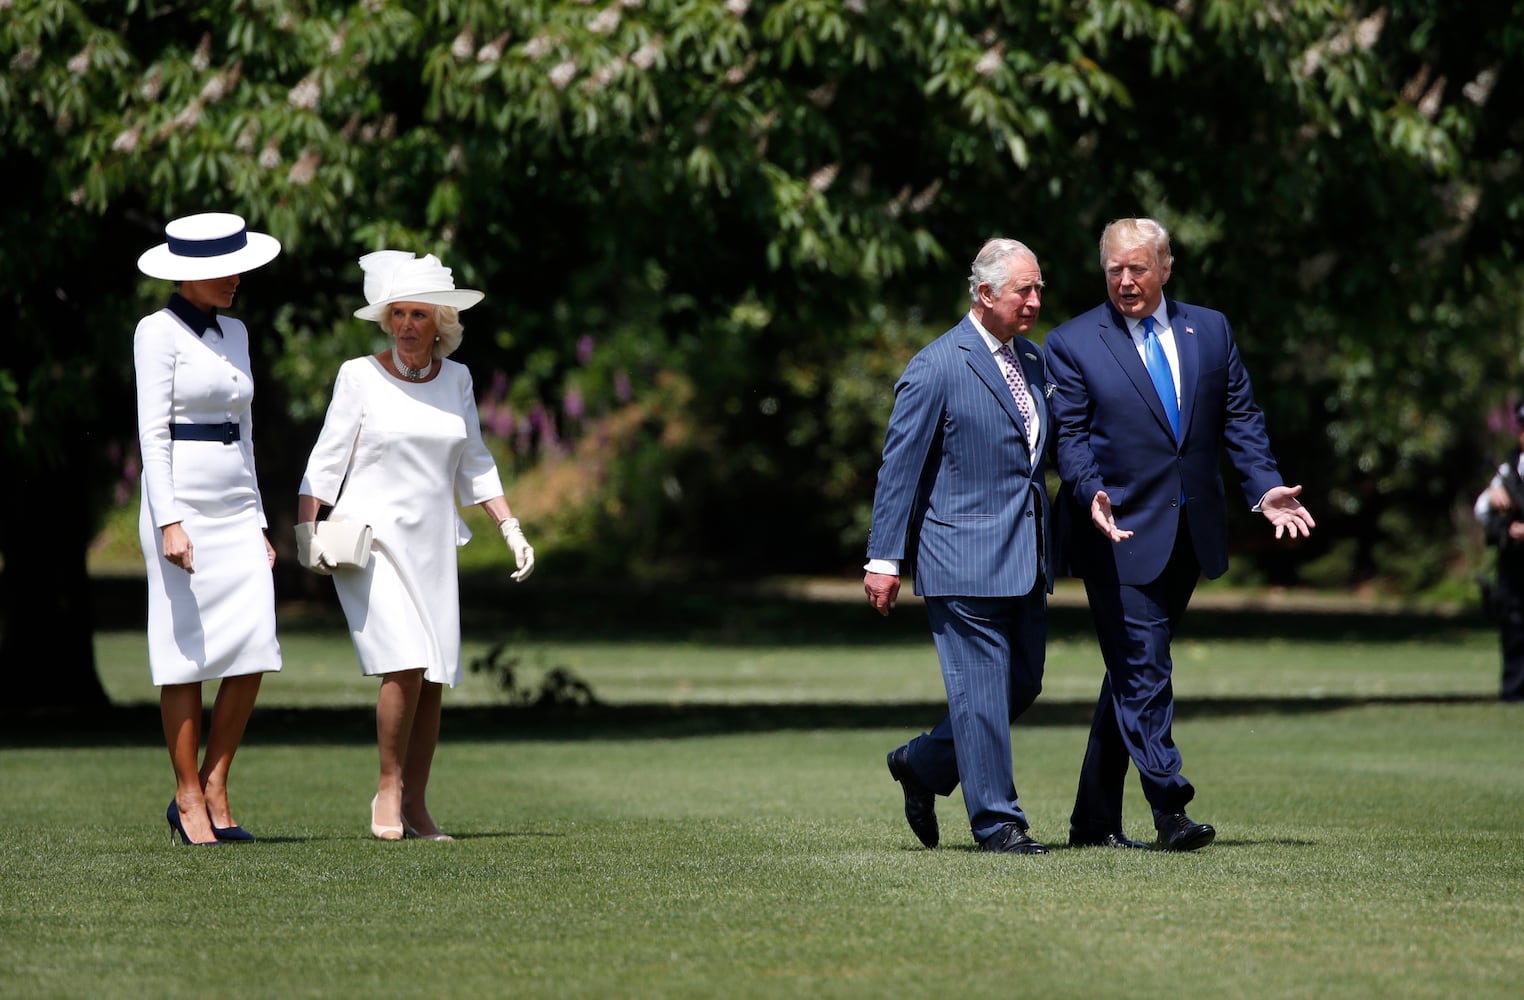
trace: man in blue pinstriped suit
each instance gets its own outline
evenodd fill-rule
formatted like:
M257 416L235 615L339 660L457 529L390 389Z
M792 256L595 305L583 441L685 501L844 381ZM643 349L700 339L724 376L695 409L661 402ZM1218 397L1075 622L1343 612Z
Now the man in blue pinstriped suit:
M971 309L961 322L915 355L897 384L875 497L864 586L872 606L886 616L897 598L902 573L908 573L925 602L948 696L948 713L934 728L887 755L890 773L902 785L907 822L926 847L939 843L933 795L948 795L961 782L974 839L983 850L1023 854L1048 853L1031 835L1012 778L1011 724L1033 701L1041 689L1046 641L1049 548L1042 455L1051 430L1044 395L1048 381L1041 349L1020 335L1029 332L1041 311L1042 275L1033 251L1013 239L991 239L979 250L969 278Z
M1083 579L1106 670L1085 756L1070 831L1070 845L1142 848L1122 831L1123 786L1129 759L1136 764L1162 849L1186 852L1207 846L1216 835L1212 826L1192 820L1184 811L1195 790L1181 773L1181 758L1172 736L1171 641L1200 576L1216 579L1228 568L1227 511L1219 457L1225 444L1247 502L1274 526L1276 538L1309 534L1315 521L1297 499L1301 486L1284 486L1227 319L1218 311L1163 298L1172 265L1168 233L1152 219L1124 219L1109 224L1100 241L1100 259L1108 290L1108 302L1055 328L1045 342L1055 385L1052 404L1060 478L1059 547L1072 572Z

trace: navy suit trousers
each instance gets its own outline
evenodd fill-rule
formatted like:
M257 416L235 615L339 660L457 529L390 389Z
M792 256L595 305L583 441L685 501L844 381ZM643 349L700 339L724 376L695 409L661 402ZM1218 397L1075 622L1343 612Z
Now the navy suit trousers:
M1151 583L1137 586L1119 584L1108 562L1085 576L1086 592L1106 670L1093 720L1071 821L1072 830L1085 836L1122 832L1123 787L1129 760L1136 764L1142 788L1155 816L1184 811L1195 790L1181 773L1181 757L1172 737L1173 705L1171 643L1201 574L1183 507L1176 542L1163 573Z

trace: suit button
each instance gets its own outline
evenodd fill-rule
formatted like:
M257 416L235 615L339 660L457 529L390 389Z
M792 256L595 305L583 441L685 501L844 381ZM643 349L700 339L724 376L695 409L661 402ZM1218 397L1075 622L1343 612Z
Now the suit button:
M1172 498L1171 503L1171 507L1179 507L1179 502L1178 498Z
M1034 516L1034 512L1029 509L1026 513L1025 517L1031 518Z

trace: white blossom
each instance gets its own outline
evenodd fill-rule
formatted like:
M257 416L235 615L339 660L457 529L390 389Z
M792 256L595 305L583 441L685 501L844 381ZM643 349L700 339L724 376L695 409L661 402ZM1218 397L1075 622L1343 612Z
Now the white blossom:
M585 83L585 88L590 91L601 89L617 76L627 65L623 57L616 57L598 68Z
M482 46L476 53L476 60L480 63L489 63L496 62L501 56L504 48L510 37L510 32L504 31L490 42Z
M811 174L808 183L815 191L823 193L831 187L839 174L839 164L834 163L823 167Z
M750 0L726 0L725 4L725 8L727 12L737 17L744 16L749 8Z
M292 184L306 185L314 179L317 169L321 162L322 156L309 147L304 149L298 160L291 168L288 175L288 179Z
M202 109L202 105L199 99L192 101L175 116L172 122L173 126L185 130L193 128L200 120Z
M450 50L453 57L458 61L464 61L470 58L475 47L473 34L470 28L465 28L453 40Z
M211 77L203 87L199 95L201 99L208 103L217 102L225 93L225 86L223 77L219 74Z
M141 125L137 125L123 131L116 137L111 146L112 151L130 154L135 150L140 140L142 131Z
M598 35L607 35L616 29L620 22L621 14L618 6L609 6L598 13L588 24L588 30L592 33Z
M86 198L86 192L83 186L72 189L69 195L69 200L71 204L77 207L82 205Z
M210 66L210 58L211 36L207 32L202 37L192 60L193 67L199 71L204 71Z
M89 69L92 55L91 46L87 45L85 48L71 58L66 65L69 72L75 75L81 75Z
M577 65L575 59L568 59L554 66L548 73L549 81L559 90L564 89L571 82L577 71Z
M1496 67L1491 67L1481 71L1474 80L1464 85L1462 89L1464 96L1473 103L1480 106L1486 103L1495 85L1498 76Z
M548 36L542 34L536 36L523 46L523 55L531 61L537 61L550 49L551 42Z
M321 87L317 78L317 70L310 73L288 93L288 102L292 107L305 110L312 110L316 108L321 96Z
M1386 8L1379 8L1370 15L1360 21L1355 31L1355 41L1361 50L1368 51L1376 44L1383 30L1386 17Z
M251 119L240 132L235 141L235 148L242 152L247 152L253 148L257 137L257 123Z
M262 149L258 157L258 162L261 167L271 171L281 163L281 157L276 139L271 139L269 143Z
M942 185L941 179L937 179L912 198L909 205L912 212L918 214L927 210L934 203Z
M1433 120L1439 110L1447 82L1445 76L1440 76L1433 83L1418 103L1418 111L1426 119Z
M152 103L158 99L162 86L162 67L155 65L140 84L138 90L140 95L144 101Z
M631 57L631 62L641 70L648 70L656 61L662 49L663 39L659 36L648 41L637 50Z
M990 76L997 72L1003 62L1004 52L1004 42L999 42L987 50L978 61L975 66L975 71L978 75L986 77Z

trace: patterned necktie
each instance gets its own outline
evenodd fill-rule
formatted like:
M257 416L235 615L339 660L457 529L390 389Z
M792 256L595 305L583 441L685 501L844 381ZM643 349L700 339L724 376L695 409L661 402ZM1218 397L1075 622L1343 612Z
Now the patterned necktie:
M1002 359L1002 367L1005 379L1014 397L1017 408L1022 418L1024 431L1030 436L1032 417L1031 402L1023 372L1009 343L1002 345L996 352Z
M1155 330L1155 321L1151 315L1141 320L1144 327L1144 361L1163 406L1173 432L1178 442L1180 432L1178 404L1173 377L1169 363Z

